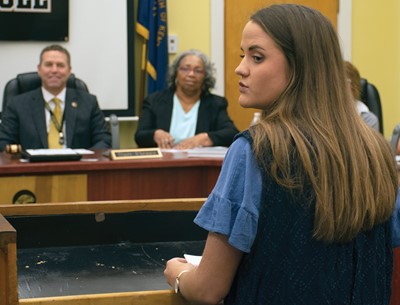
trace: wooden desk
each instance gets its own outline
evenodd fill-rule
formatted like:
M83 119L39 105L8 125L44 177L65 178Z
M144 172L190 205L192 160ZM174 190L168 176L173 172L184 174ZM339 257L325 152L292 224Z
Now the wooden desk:
M161 159L151 159L116 161L112 161L105 157L102 150L97 150L94 155L85 155L81 161L24 163L20 161L20 157L16 155L11 155L4 153L0 153L0 204L13 204L15 195L20 191L26 190L34 194L38 203L51 202L61 202L140 199L181 198L207 197L213 188L218 177L223 160L219 158L176 158L170 153L165 153Z
M398 247L392 250L394 250L394 265L393 269L392 286L392 293L390 305L400 305L400 247Z

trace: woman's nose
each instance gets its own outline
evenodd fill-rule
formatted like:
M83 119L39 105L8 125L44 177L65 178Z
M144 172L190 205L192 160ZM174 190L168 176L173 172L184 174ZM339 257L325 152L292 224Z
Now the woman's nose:
M235 72L236 74L241 76L245 75L245 68L243 62L243 58L237 67L236 66Z

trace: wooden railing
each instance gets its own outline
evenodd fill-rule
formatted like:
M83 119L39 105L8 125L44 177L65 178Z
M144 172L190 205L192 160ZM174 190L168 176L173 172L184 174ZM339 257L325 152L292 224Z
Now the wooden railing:
M98 294L80 295L72 296L50 297L41 298L21 299L18 304L25 305L99 305L154 305L189 305L182 297L171 290L160 290L158 291L150 291L134 292L118 293Z
M17 258L16 231L3 216L21 216L79 214L118 213L141 211L197 211L205 201L205 198L191 198L187 199L166 199L144 200L96 201L53 203L34 204L14 205L0 205L0 305L15 305L19 304L30 305L90 305L88 304L105 305L111 304L120 305L129 305L133 304L138 305L183 305L188 303L178 294L176 294L171 290L165 290L93 294L70 296L31 298L18 299Z
M13 305L18 304L18 294L16 258L16 231L7 221L1 214L0 216L0 304L6 304Z
M22 216L76 214L109 213L122 213L140 211L197 211L202 205L207 198L184 198L182 199L160 199L138 200L125 200L103 201L87 201L75 202L53 203L40 203L32 204L10 205L0 205L0 213L4 216Z

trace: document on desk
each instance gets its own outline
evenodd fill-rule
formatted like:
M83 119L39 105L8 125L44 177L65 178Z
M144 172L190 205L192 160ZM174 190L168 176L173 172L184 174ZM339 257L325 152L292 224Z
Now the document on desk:
M22 152L22 157L32 162L43 161L73 161L80 160L82 156L73 150L74 149L66 148L64 149L28 149Z
M161 149L162 154L163 153L169 153L173 154L175 158L201 157L210 158L224 158L229 148L220 146L215 146L217 147L199 147L191 149Z
M75 151L69 148L65 148L67 149L27 149L26 152L32 156L45 155L66 155L77 154Z
M219 158L224 158L229 148L220 146L216 146L214 147L199 147L192 149L186 150L188 154L188 157L200 157Z
M73 151L81 155L87 155L94 154L94 151L93 151L86 149L73 149Z
M79 154L81 155L94 154L94 152L90 150L84 149L76 149L66 148L64 149L27 149L26 152L33 156L42 155L64 155Z

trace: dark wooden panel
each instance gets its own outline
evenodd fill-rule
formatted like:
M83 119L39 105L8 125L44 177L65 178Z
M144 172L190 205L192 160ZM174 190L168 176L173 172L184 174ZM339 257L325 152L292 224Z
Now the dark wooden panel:
M392 282L392 294L391 298L390 305L399 305L400 303L400 249L399 247L394 249L394 266Z
M145 169L137 169L113 171L104 171L88 174L88 200L110 200L133 199L147 199L174 198L207 197L210 191L210 187L216 183L215 175L208 176L208 167L189 167L187 168L167 168Z

